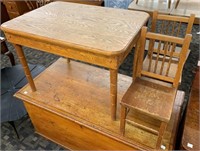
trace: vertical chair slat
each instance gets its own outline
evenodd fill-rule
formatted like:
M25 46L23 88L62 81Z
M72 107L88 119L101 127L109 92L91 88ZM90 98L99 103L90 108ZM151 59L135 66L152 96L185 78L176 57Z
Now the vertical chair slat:
M161 40L160 40L158 45L157 54L156 60L154 68L154 73L156 73L156 71L157 67L160 54L161 42L162 44Z
M172 45L172 48L170 52L170 56L167 69L166 74L166 76L168 76L171 64L173 56L173 52L175 51L176 45L174 42Z
M172 21L166 21L166 27L165 34L168 35L169 35L169 29L171 22Z
M163 19L162 22L160 30L160 34L163 34L164 24L165 26L165 21Z
M162 75L163 70L165 62L167 51L169 46L169 42L164 42L164 53L162 62L160 70L160 74Z
M150 54L149 52L149 59L150 57L149 62L148 71L152 70L151 69L152 59L153 55L153 51L155 40L150 40L149 47L151 44L151 46L149 50Z
M174 20L173 22L171 34L172 37L174 35L175 27L176 22Z
M177 31L175 36L178 37L179 37L180 30L181 28L181 24L183 23L179 22Z

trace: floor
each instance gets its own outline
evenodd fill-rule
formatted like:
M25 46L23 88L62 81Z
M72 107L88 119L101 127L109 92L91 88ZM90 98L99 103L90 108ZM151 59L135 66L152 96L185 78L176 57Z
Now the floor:
M27 116L15 122L20 136L20 139L18 139L14 131L11 126L7 123L2 123L1 126L1 150L65 150L62 147L42 137L35 133L34 134L34 129L29 117ZM179 88L181 90L185 91L186 93L185 99L185 103L187 103L192 82L192 81L194 77L194 72L193 72L197 64L197 62L199 58L200 39L199 35L195 34L199 31L199 25L194 25L192 32L193 36L193 38L192 42L190 46L191 52L188 58L183 71L183 77L182 82ZM46 53L28 48L24 48L25 54L27 59L29 63L34 64L38 64L43 65L47 67L60 57L47 53ZM121 66L119 70L119 72L126 75L131 76L132 70L132 61L134 52L132 51ZM3 68L7 66L10 66L10 64L7 57L5 56L1 56L1 68ZM19 63L19 59L18 59L14 50L12 46L8 44L9 45L9 49L14 53L16 62Z

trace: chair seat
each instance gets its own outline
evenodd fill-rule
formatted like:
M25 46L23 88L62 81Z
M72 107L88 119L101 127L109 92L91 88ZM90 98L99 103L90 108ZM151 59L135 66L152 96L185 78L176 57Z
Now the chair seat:
M154 118L162 121L167 122L170 120L171 115L176 93L176 88L169 87L152 82L146 79L138 78L137 78L134 83L132 83L122 99L121 104L126 106L137 111Z

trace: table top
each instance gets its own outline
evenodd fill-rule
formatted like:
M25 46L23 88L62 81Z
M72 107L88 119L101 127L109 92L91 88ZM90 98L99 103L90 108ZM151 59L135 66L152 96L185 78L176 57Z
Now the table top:
M109 8L79 4L64 2L53 2L46 5L2 24L1 29L5 32L18 35L37 40L42 40L46 42L52 42L52 41L64 44L70 48L74 48L88 51L96 53L101 53L107 55L114 55L119 54L125 51L134 39L140 30L143 25L145 24L149 17L148 13L142 12L125 10L121 9Z
M128 8L130 10L135 10L144 11L149 13L153 13L154 10L156 10L160 13L165 14L170 14L170 13L175 6L175 1L172 1L170 9L168 7L168 1L164 0L155 1L139 0L137 5L135 1L134 1L131 3L130 4Z
M188 16L190 16L190 14L195 14L195 17L199 19L200 19L200 1L198 0L180 0L179 4L177 8L178 9L173 9L171 13L173 15Z

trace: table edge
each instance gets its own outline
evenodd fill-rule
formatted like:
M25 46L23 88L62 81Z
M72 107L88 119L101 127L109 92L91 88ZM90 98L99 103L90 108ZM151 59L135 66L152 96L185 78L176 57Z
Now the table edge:
M131 44L132 43L133 43L136 36L131 39L123 49L118 50L114 51L110 50L104 51L100 49L90 48L92 47L83 46L76 44L74 44L66 42L60 40L52 39L45 37L36 35L23 32L7 28L2 26L4 24L2 24L0 28L5 34L5 35L8 34L17 36L25 38L29 38L29 39L43 42L59 46L66 47L70 49L74 49L84 51L95 54L107 56L117 56L124 53L128 48ZM9 41L8 39L8 41L12 43L12 41ZM22 44L21 44L22 46L24 45ZM37 49L37 47L34 48ZM148 18L147 19L148 21ZM139 32L138 33L139 35Z

